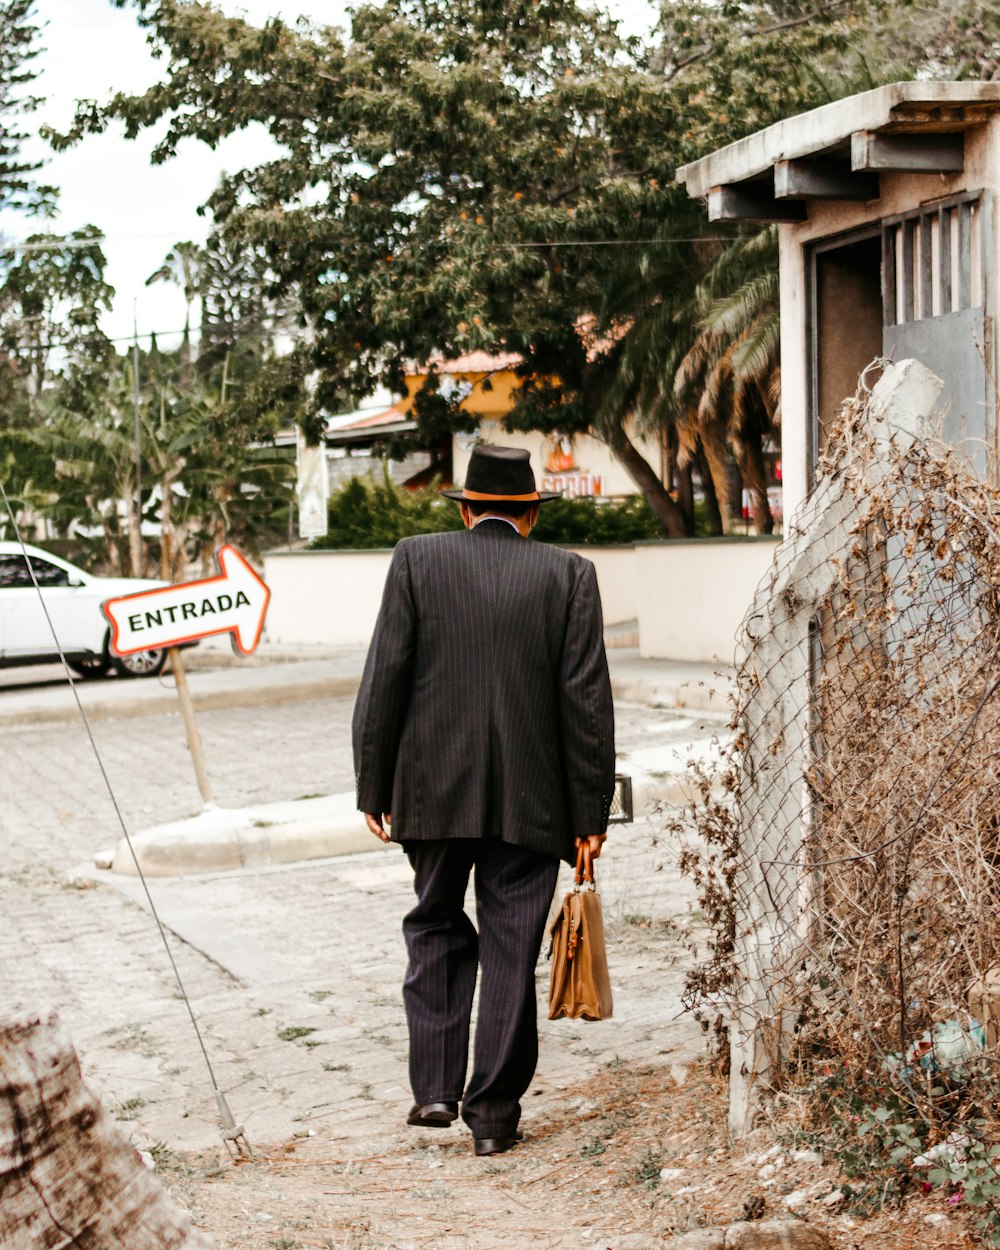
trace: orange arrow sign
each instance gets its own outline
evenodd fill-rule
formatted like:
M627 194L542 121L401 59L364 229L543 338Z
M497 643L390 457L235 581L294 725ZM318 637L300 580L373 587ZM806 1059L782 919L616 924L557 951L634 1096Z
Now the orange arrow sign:
M101 607L111 626L111 650L118 655L176 646L221 633L232 633L234 649L243 654L251 654L258 646L271 591L238 550L228 543L217 551L221 576L164 587L106 600Z

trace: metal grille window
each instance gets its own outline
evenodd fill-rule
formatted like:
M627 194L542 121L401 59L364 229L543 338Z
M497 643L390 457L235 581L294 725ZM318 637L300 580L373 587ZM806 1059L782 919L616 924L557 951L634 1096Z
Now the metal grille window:
M984 199L977 193L886 221L884 228L883 310L885 326L901 325L984 306Z

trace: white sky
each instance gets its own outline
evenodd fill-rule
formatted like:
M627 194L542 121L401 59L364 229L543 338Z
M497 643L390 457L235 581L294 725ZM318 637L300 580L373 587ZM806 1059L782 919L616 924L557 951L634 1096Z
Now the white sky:
M40 145L34 150L49 157L40 179L61 188L59 216L50 224L8 213L0 214L0 238L11 240L39 230L67 231L92 223L106 234L107 276L117 293L113 312L103 320L105 331L114 338L129 338L136 313L141 338L154 330L168 346L183 324L184 306L179 289L167 282L144 286L175 241L204 241L209 223L195 211L212 191L223 171L259 163L270 141L259 129L232 136L214 150L194 141L185 141L177 157L156 168L149 163L150 136L127 142L119 130L89 137L69 152L52 155ZM36 62L43 70L35 89L48 100L38 116L56 127L68 125L76 99L105 99L115 90L141 91L160 76L162 65L151 57L133 10L112 8L111 0L37 0L36 11L44 28L42 42L45 49ZM302 14L328 24L346 24L346 0L223 0L219 7L259 23L276 14L290 22ZM651 27L653 9L647 0L611 0L609 6L629 33L643 34Z

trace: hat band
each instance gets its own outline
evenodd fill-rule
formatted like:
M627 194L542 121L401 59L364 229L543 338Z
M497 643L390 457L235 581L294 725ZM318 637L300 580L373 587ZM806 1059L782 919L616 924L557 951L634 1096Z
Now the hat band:
M464 489L461 498L473 501L498 501L502 500L521 501L536 501L540 498L537 490L526 494L497 494L477 492Z

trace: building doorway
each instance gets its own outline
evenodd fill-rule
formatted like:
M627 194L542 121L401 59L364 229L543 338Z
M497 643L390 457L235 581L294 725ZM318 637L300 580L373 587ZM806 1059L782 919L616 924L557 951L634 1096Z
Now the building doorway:
M845 399L855 394L861 372L876 358L882 356L884 316L883 301L882 230L878 227L865 233L814 244L806 258L810 268L811 308L811 349L810 372L811 409L810 476L825 447L831 426Z

